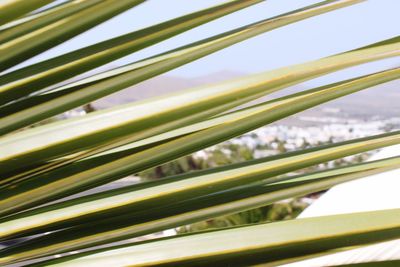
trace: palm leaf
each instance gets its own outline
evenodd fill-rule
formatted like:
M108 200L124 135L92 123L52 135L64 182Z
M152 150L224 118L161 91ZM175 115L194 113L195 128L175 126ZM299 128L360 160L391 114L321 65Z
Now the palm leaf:
M277 178L273 183L264 180L244 186L234 188L214 194L205 195L198 198L191 198L174 203L167 203L155 209L144 211L139 214L129 214L110 218L97 223L95 222L49 234L9 248L0 254L0 263L2 258L5 263L19 261L86 248L144 235L219 216L267 205L276 201L283 200L289 197L299 196L327 189L335 185L374 174L380 173L400 167L400 157L387 159L331 170L290 177ZM118 190L114 190L113 194L123 193L129 190L136 190L140 187L153 186L161 182L152 182L147 184L133 186ZM223 168L218 168L214 170L200 172L203 173L215 173ZM83 203L87 198L83 197L79 201ZM168 178L169 181L177 178ZM96 196L105 196L101 193Z
M232 31L191 44L126 66L87 78L23 100L7 106L0 110L0 114L5 117L0 121L7 132L33 123L87 103L170 70L210 54L244 40L285 25L313 16L349 5L359 1L341 1L333 3L329 2L315 5L245 26ZM41 88L35 84L25 84L22 79L3 86L2 99L8 101ZM40 78L48 81L48 77L41 72ZM30 77L29 81L37 81ZM112 49L107 52L112 53ZM25 86L29 91L25 91ZM50 71L54 72L54 68Z
M0 80L2 87L0 95L2 99L0 105L10 101L31 93L90 70L144 48L174 36L178 34L241 9L262 1L264 0L231 0L226 3L209 8L168 21L143 29L125 34L93 45L76 50L57 57L22 68L4 75ZM91 12L89 8L86 12Z
M29 179L25 182L14 184L15 180L20 181L17 176L2 180L12 189L13 198L9 198L11 191L5 186L5 190L0 191L3 199L0 203L6 203L11 208L16 209L27 204L26 200L30 205L39 199L51 198L51 193L44 194L41 192L53 192L60 197L76 192L75 188L81 187L82 190L120 178L130 174L135 173L209 146L285 117L289 115L347 94L353 93L364 88L397 78L400 73L399 68L378 73L307 91L234 112L217 118L168 133L142 140L134 143L67 166ZM1 208L6 212L6 207L0 204ZM30 176L22 175L26 178Z
M148 242L105 249L46 262L36 266L95 266L101 264L116 266L140 266L146 265L159 266L168 264L172 265L197 266L202 265L225 266L235 266L271 262L318 253L340 248L393 239L400 237L400 226L398 218L400 214L400 209L320 217L242 227L218 231L214 231L185 236L181 236ZM168 253L159 253L163 251L168 251ZM239 236L241 242L237 242Z
M120 106L109 110L95 112L81 118L76 118L39 127L4 137L0 139L0 144L5 150L0 157L2 168L12 170L27 162L31 164L96 146L121 141L130 142L140 139L206 118L288 86L334 71L359 64L393 56L400 55L400 41L396 43L354 51L310 62L255 75L240 80L204 88L200 87L180 93ZM2 120L2 125L12 124L8 117ZM158 105L160 109L154 110L153 105ZM43 136L53 136L50 139ZM157 121L154 121L153 117L157 117Z
M30 16L22 18L8 26L8 24L4 27L0 33L0 44L14 39L46 26L51 23L61 19L69 16L86 8L101 2L101 0L93 0L85 1L76 0L69 2Z
M23 15L54 1L55 0L32 0L28 1L20 0L9 0L5 1L2 1L2 3L0 3L0 25L2 25L6 23L16 19Z
M213 193L233 187L265 179L271 176L272 182L274 176L342 157L400 143L400 131L366 138L356 139L351 141L308 150L286 155L276 158L269 157L257 160L239 168L230 169L213 174L207 174L196 176L186 176L166 181L153 187L146 188L113 195L102 198L95 197L82 203L73 201L61 204L49 206L7 217L0 221L0 239L19 236L23 233L32 233L47 227L53 228L69 226L79 219L79 223L87 222L123 213L127 211L134 212L158 207L160 204L170 202L187 196L194 197ZM50 190L44 187L34 190L35 195L29 193L11 196L2 201L1 210L2 214L7 214L10 210L14 210L29 203L34 203L41 199L50 197L65 189L59 189L55 190L54 183L49 183ZM78 174L74 177L77 184L86 182ZM66 183L61 180L56 182L66 185L71 185L71 180Z
M180 143L178 147L183 148L189 145L192 147L186 154L205 147L201 144L211 145L246 132L303 110L346 95L372 86L398 78L399 69L393 69L386 71L377 73L309 90L300 93L277 99L249 108L247 108L224 115L202 122L194 124L178 129L135 142L131 144L107 151L99 155L102 157L97 157L99 164L115 160L125 155L129 155L137 151L142 146L147 146L191 133L217 126L222 126L192 136ZM6 184L10 181L20 180L17 177L30 177L25 172L0 180L0 185ZM87 169L84 162L77 167L73 167L82 170ZM201 141L200 146L193 146L193 143ZM90 161L90 166L94 166L96 159ZM208 142L201 142L204 135ZM168 149L172 155L174 149ZM37 173L37 169L32 170ZM178 155L182 155L181 151Z
M145 0L106 0L61 20L55 22L21 37L0 45L1 51L0 56L0 60L2 63L0 70L5 70L18 64L71 38L131 8L143 2Z
M399 210L391 210L303 219L217 230L110 247L110 243L264 206L278 201L327 189L341 183L400 168L400 158L396 157L297 175L291 173L329 161L400 143L400 131L361 138L174 176L81 197L71 195L158 165L221 142L318 105L399 78L400 67L342 81L242 108L241 105L292 85L350 67L400 55L400 36L324 58L218 84L205 86L125 105L75 118L26 129L22 128L125 88L265 32L308 18L358 3L364 0L328 0L264 20L139 61L62 86L56 84L188 30L262 1L258 0L231 0L218 5L67 53L57 57L0 75L0 133L6 136L0 137L0 240L9 242L18 237L22 239L0 251L0 264L26 265L28 260L40 261L36 266L137 266L150 265L169 266L184 265L237 266L258 264L272 266L333 253L396 238L400 236ZM0 54L1 70L6 70L75 36L144 1L140 0L72 0L48 7L49 0L8 0L0 3ZM45 257L81 250L88 251L54 260ZM365 263L372 267L381 263ZM60 198L72 196L68 201ZM381 262L389 265L398 262Z

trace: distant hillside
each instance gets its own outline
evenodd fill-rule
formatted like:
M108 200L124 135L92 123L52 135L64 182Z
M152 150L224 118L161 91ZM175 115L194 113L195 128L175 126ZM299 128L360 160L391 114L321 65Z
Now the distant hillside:
M373 116L377 116L387 118L400 116L400 80L374 87L352 95L347 96L301 113L302 116L321 117L357 118L367 119ZM170 76L159 76L94 102L93 105L96 109L102 109L121 104L161 95L198 86L210 84L245 76L246 74L235 72L223 71L206 76L188 79ZM294 86L273 94L261 100L264 101L268 99L308 89L300 85ZM285 121L286 123L294 119L290 119Z
M93 106L98 109L102 109L121 104L144 99L151 97L174 92L195 87L198 86L215 83L231 79L245 75L245 74L227 71L223 71L203 77L199 77L188 79L170 76L158 76L126 89L94 102Z
M364 115L368 116L373 115L377 115L385 117L400 117L400 80L396 80L391 82L374 87L368 89L358 93L337 100L325 105L331 107L336 107L341 109L347 113L360 116Z

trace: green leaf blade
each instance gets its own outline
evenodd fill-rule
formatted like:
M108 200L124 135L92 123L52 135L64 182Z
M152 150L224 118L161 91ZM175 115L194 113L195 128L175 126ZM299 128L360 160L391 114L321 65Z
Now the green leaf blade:
M0 25L2 25L18 18L23 15L48 4L54 1L55 0L32 0L28 1L22 0L8 0L2 2L4 3L0 3Z
M231 229L158 240L141 244L110 248L68 257L62 259L45 262L46 266L76 266L80 265L95 266L101 263L116 266L124 266L128 264L132 266L148 265L159 266L168 264L193 266L199 264L216 266L265 263L315 254L341 248L394 239L400 236L400 226L398 218L400 214L399 209L389 210L301 219L283 222L235 228ZM156 253L160 251L168 251L168 255ZM40 264L36 266L44 266Z
M142 49L203 24L265 0L252 0L248 1L236 0L231 0L225 3L193 13L143 29L135 31L89 46L62 55L9 73L0 78L0 83L2 86L0 93L1 98L0 105L7 102L29 94L95 68ZM85 11L91 13L90 10Z

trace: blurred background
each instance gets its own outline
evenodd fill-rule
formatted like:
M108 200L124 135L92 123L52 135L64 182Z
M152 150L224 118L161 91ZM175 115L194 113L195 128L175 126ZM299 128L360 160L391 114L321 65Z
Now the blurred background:
M77 116L90 112L167 93L236 78L250 74L308 61L353 49L395 36L400 34L399 19L400 0L370 0L363 3L293 24L238 44L152 79L51 119L56 120ZM176 174L234 163L280 153L387 132L400 126L400 81L394 81L328 103L295 115L232 140L99 188L93 189L97 191L122 186L144 180L158 179ZM223 0L151 0L104 23L16 67L17 68L61 54L116 36L223 2ZM304 0L269 0L262 3L204 25L92 71L84 76L118 67L222 32L315 3L320 1ZM188 232L211 228L294 218L324 192L280 202L270 206L179 228L177 232ZM326 84L389 68L400 66L400 58L394 58L345 70L310 81L269 96L271 98L301 91ZM366 160L377 151L374 151L315 166L313 170L345 165ZM55 2L60 5L62 0Z

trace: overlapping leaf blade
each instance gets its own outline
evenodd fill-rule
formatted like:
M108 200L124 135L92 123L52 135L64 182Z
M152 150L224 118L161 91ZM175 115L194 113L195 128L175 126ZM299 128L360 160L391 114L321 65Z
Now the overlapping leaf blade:
M124 215L107 219L97 223L95 222L54 233L19 244L0 253L0 262L4 263L25 260L53 254L61 253L108 243L139 236L215 217L267 205L271 203L291 197L299 196L327 189L337 184L394 169L400 167L400 157L387 159L331 170L317 172L298 176L277 178L273 183L263 181L223 191L216 194L205 195L198 198L182 200L176 203L166 203L160 207L137 214L128 213ZM130 187L133 189L152 186L160 182L153 182L146 184ZM220 167L213 170L200 172L206 173L222 171ZM127 189L113 191L114 194L128 190ZM83 197L80 202L86 202ZM232 165L224 168L232 168Z
M1 52L0 57L1 66L0 69L2 71L14 66L59 44L123 12L145 1L146 0L104 0L104 1L63 19L57 21L21 37L0 45Z
M1 3L0 4L0 25L2 25L6 23L16 19L25 14L36 9L46 5L54 1L55 0L28 0L30 1L22 0L8 0Z
M0 114L5 117L0 121L2 127L1 132L5 133L33 123L87 103L155 76L212 53L249 38L285 25L359 2L360 1L346 1L331 1L325 2L265 20L210 38L147 59L76 82L55 89L40 95L34 96L9 105L0 109ZM21 80L16 83L12 83L3 87L2 98L6 100L8 97L14 97L23 94L24 90L21 87ZM41 88L30 85L29 90L37 89ZM47 78L44 75L41 79Z
M156 208L161 204L188 196L193 197L200 197L201 195L214 193L234 187L272 177L309 166L350 155L400 143L400 132L393 132L356 140L303 151L276 158L266 158L260 159L250 165L224 171L217 174L208 174L191 177L181 177L177 180L170 181L151 187L101 198L95 197L92 201L88 200L82 203L71 200L68 205L62 204L45 207L8 217L0 221L0 239L13 237L43 229L69 226L75 222L83 223L123 213L127 211L132 212ZM5 204L1 209L4 214L15 207ZM31 195L27 194L20 201L26 201ZM12 196L9 200L19 196Z
M319 60L252 76L229 83L206 87L124 106L6 136L0 139L1 154L0 211L0 239L4 240L58 230L0 251L0 264L7 264L82 248L88 248L181 225L262 206L290 197L298 196L324 189L343 182L398 168L400 163L398 157L293 177L284 175L291 171L345 156L400 143L400 131L355 140L172 177L37 208L36 206L168 161L217 143L322 103L398 78L400 69L393 69L302 92L229 113L220 114L249 101L294 84L355 65L400 55L400 36L378 43ZM44 88L216 18L256 3L262 0L232 0L224 4L126 35L6 74L0 80L0 105L16 100L1 107L0 126L4 134L116 91L261 33L302 19L363 1L359 0L329 0L202 41L105 73L45 92L39 92ZM369 213L326 217L216 231L98 250L55 261L43 262L45 266L144 265L205 265L276 264L333 252L353 246L400 237L399 209ZM66 39L144 0L73 1L17 19L22 15L52 1L32 1L8 0L11 6L0 8L10 13L0 19L0 24L15 20L0 28L0 41L4 40L3 69L14 65L56 44L55 39ZM161 111L153 111L155 105L160 106ZM156 254L167 249L168 255ZM38 90L39 95L27 96ZM235 242L239 234L242 242ZM60 31L49 31L53 27Z
M51 59L34 64L7 74L0 78L0 83L2 86L0 92L1 99L0 104L3 104L7 102L29 94L92 69L164 40L183 32L233 12L257 3L264 0L231 0L226 3L209 8L146 28L128 33L93 45L79 49Z
M399 77L400 69L392 69L327 86L310 90L278 99L231 113L181 129L142 140L82 161L40 175L18 184L12 183L19 180L17 176L2 180L6 188L0 191L2 196L0 207L6 211L5 205L15 210L26 205L31 206L35 203L42 203L46 200L52 199L53 195L59 198L77 192L77 187L82 190L126 176L171 160L244 133L287 116L322 103ZM11 192L7 187L13 188ZM46 194L42 192L53 192Z
M88 0L84 1L78 0L74 0L39 13L28 17L23 19L17 24L4 29L0 33L0 43L10 41L16 38L45 26L51 23L61 19L69 16L86 8L101 2L101 0Z
M310 62L255 75L228 83L194 89L179 93L129 104L108 110L95 112L81 118L76 118L35 128L1 138L0 143L6 151L1 156L2 162L0 166L12 170L19 167L23 164L32 164L78 151L100 145L106 145L120 141L125 142L130 142L141 139L203 119L280 89L331 72L359 64L389 57L400 55L400 41L392 44L354 51ZM154 110L153 105L158 105L160 109ZM44 136L52 136L52 138L44 138ZM152 118L157 117L157 122Z
M283 222L256 225L176 237L130 245L123 246L67 257L63 259L44 262L45 266L95 266L100 264L106 264L114 266L133 266L150 265L154 266L179 265L191 266L206 265L222 266L226 265L233 266L271 262L326 252L331 250L393 239L400 236L400 209L379 211L301 219ZM168 253L159 253L163 251L168 251Z

